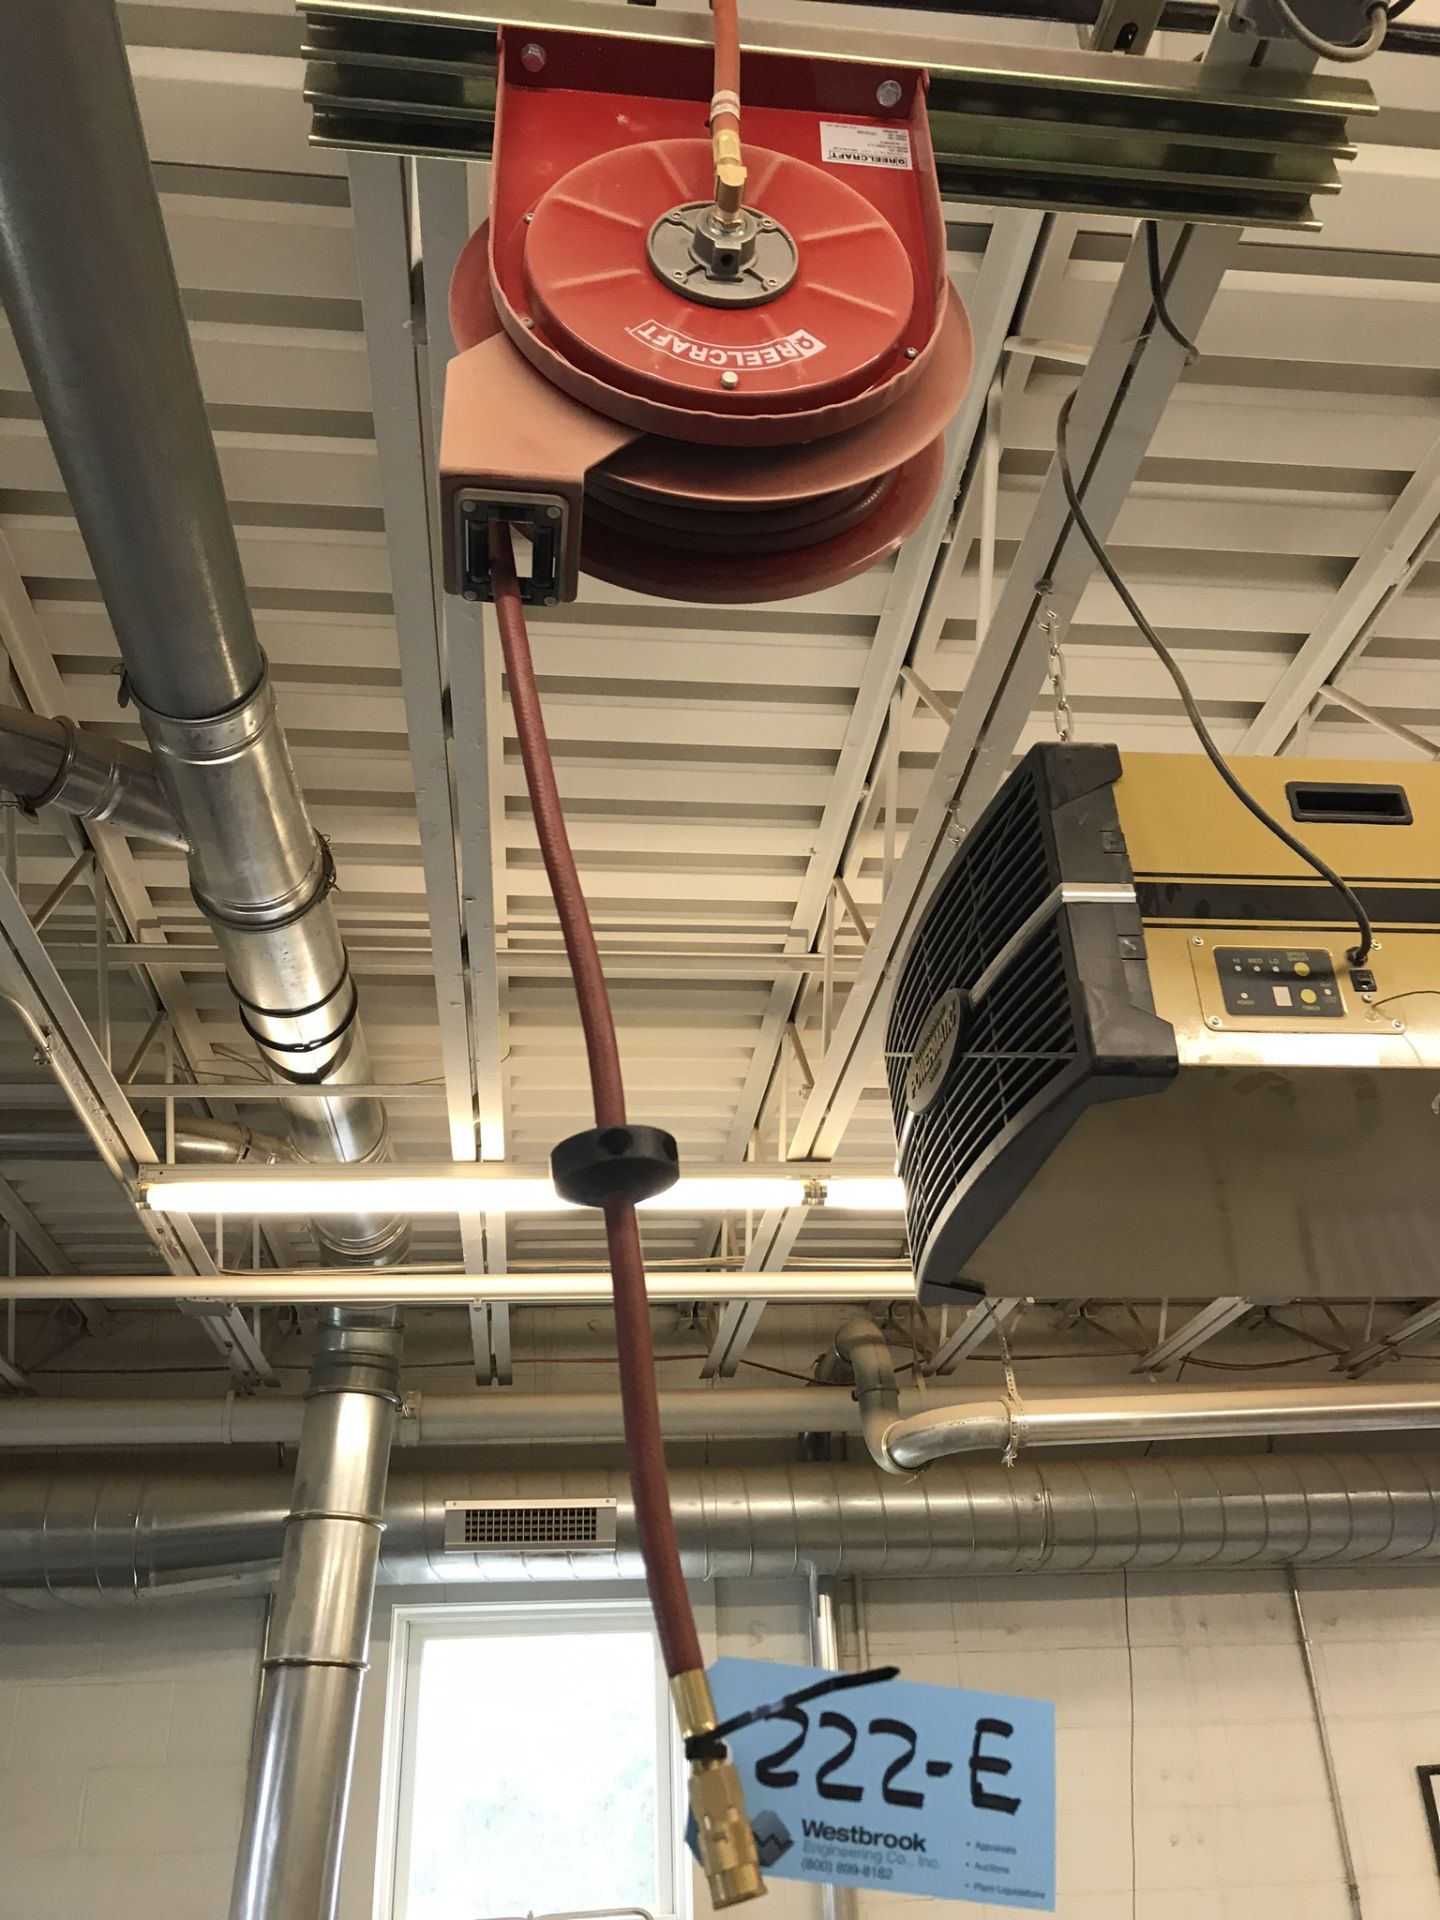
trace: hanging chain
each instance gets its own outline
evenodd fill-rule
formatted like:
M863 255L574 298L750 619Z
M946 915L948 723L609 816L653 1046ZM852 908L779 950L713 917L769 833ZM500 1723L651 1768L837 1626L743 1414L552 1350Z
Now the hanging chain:
M1053 709L1056 732L1061 745L1072 741L1074 730L1072 713L1067 698L1064 657L1059 637L1059 619L1053 608L1047 607L1041 618L1041 627L1047 638L1048 650L1047 674L1053 701Z

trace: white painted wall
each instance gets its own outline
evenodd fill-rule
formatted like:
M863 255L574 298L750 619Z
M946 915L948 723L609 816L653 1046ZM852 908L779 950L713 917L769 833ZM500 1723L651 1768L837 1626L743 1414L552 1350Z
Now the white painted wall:
M868 1583L863 1611L867 1645L851 1656L900 1662L908 1678L1048 1696L1058 1703L1061 1920L1353 1920L1283 1576ZM0 1616L0 1920L219 1920L226 1910L261 1626L259 1605L207 1602L133 1611ZM1440 1890L1413 1769L1440 1760L1440 1573L1417 1572L1306 1575L1302 1585L1361 1882L1364 1920L1440 1920ZM804 1660L802 1590L795 1583L725 1582L714 1593L714 1644L722 1651ZM361 1739L341 1920L370 1920L389 1606L382 1606ZM814 1894L777 1882L763 1920L816 1920ZM868 1896L862 1920L900 1920L900 1897ZM943 1920L1002 1911L955 1906Z

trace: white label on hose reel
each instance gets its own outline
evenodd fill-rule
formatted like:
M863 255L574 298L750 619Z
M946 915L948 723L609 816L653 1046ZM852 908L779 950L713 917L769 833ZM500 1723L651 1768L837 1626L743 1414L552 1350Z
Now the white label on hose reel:
M906 170L913 170L909 129L897 126L854 125L821 121L820 126L822 157L826 163Z
M740 371L769 369L810 358L826 350L825 343L807 329L796 329L788 335L753 347L736 347L698 340L681 331L652 319L627 329L630 337L674 359L702 366Z

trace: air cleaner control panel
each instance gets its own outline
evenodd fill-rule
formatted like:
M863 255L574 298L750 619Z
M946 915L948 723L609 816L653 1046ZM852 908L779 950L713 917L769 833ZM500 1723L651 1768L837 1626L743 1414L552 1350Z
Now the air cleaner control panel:
M1343 1018L1345 1009L1331 953L1324 949L1240 947L1216 947L1214 957L1226 1012L1235 1017Z

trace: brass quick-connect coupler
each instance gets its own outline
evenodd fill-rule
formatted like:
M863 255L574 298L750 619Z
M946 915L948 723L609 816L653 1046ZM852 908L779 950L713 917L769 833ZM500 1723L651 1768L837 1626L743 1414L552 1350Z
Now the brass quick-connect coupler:
M720 1910L765 1894L754 1836L745 1809L738 1772L729 1758L709 1755L690 1760L689 1801L696 1821L698 1850L713 1906ZM715 1730L717 1719L707 1675L700 1669L672 1677L671 1691L682 1732L687 1742Z

